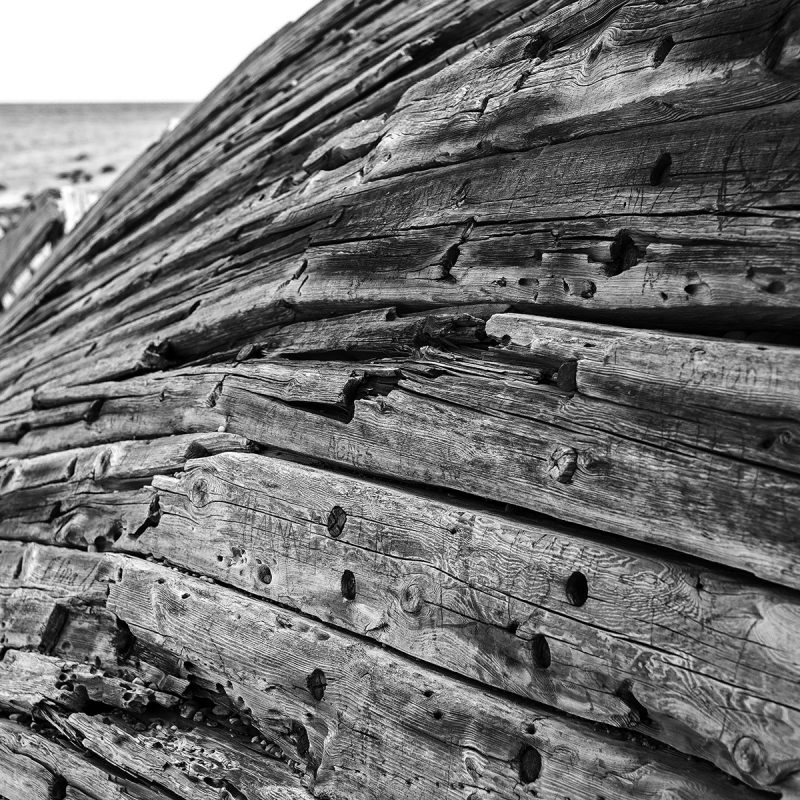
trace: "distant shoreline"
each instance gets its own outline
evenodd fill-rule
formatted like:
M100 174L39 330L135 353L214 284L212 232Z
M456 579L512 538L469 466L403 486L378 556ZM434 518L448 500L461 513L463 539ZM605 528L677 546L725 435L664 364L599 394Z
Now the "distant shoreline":
M193 107L192 103L152 101L137 103L128 101L98 102L0 102L0 229L7 230L27 207L31 198L46 190L67 186L78 186L98 195L107 190L119 174L151 144L156 141Z
M50 102L29 101L0 101L0 108L9 107L18 107L45 106L49 107L68 106L102 106L106 107L119 106L135 106L139 107L156 106L185 106L189 107L195 105L197 101L143 101L139 102L133 101L57 101Z

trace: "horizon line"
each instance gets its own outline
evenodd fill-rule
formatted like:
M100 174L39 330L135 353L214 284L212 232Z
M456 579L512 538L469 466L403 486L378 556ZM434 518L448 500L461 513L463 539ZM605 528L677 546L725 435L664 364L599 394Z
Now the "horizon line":
M199 103L201 99L189 100L109 100L105 99L97 100L21 100L8 100L0 99L0 105L58 105L117 104L180 104L189 105Z

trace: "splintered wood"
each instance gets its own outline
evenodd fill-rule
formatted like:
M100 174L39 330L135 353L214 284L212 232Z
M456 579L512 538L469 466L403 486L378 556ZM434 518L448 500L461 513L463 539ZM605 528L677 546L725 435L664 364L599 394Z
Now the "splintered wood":
M353 799L728 800L800 797L800 256L800 12L794 0L500 0L363 2L328 0L263 44L171 133L142 155L66 238L0 318L0 792L1 800L349 800Z

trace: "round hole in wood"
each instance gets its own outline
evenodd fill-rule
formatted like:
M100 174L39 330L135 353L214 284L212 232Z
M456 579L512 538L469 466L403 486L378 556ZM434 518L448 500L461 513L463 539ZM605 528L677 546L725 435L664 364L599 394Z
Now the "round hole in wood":
M551 655L549 645L546 638L543 634L536 634L531 641L531 650L535 666L542 669L546 669L550 667L551 661Z
M541 771L542 761L540 753L533 746L525 746L520 753L519 777L522 782L527 784L535 781L539 776Z
M257 577L260 582L269 585L272 581L272 573L270 568L265 564L263 564L258 567L257 572Z
M565 589L567 598L571 604L577 607L583 606L588 598L588 582L586 577L581 571L574 571L567 580Z
M348 600L354 600L356 596L356 581L354 573L349 570L344 570L341 579L341 592L343 597Z

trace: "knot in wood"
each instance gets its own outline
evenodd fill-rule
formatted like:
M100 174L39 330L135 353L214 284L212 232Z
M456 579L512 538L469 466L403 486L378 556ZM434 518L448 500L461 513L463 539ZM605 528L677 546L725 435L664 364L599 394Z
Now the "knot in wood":
M578 465L580 466L581 470L587 473L600 473L606 470L607 464L603 459L596 456L590 451L587 450L580 453L578 457Z
M569 483L571 482L577 466L577 453L574 448L558 447L551 454L549 460L548 473L549 477L561 483Z
M104 403L104 399L96 399L91 402L89 406L83 415L83 420L89 425L93 424L99 418Z
M330 510L327 521L327 529L332 537L337 538L340 536L347 520L347 515L343 508L337 505Z
M253 343L248 343L239 350L236 356L236 361L238 362L261 357L262 353L260 346Z
M203 478L200 478L195 481L190 490L190 499L193 505L197 507L201 507L205 505L209 502L209 488L207 480Z
M425 596L424 587L417 578L413 578L401 589L400 596L400 605L404 612L412 615L416 615L420 613L426 600Z
M110 465L113 454L111 448L106 448L97 455L93 463L93 469L92 473L95 480L102 478L106 473Z
M760 741L752 737L745 735L738 739L733 748L732 754L733 760L739 770L746 774L751 775L759 771L765 763L766 759L766 754L763 746Z

